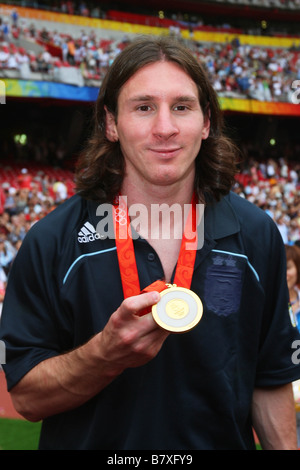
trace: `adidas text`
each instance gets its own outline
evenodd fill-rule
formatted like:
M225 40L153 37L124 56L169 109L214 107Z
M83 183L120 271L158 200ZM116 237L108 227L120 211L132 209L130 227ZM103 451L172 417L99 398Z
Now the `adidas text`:
M93 241L94 241L101 238L99 233L96 232L95 234L86 235L79 237L78 238L78 242L81 243L87 243Z

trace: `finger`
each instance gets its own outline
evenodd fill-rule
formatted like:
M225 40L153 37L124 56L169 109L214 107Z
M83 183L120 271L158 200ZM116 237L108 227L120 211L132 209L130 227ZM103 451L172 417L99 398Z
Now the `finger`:
M128 314L136 315L143 310L151 307L155 304L160 300L160 294L155 291L152 292L144 293L137 296L133 296L125 299L121 305L120 310L122 317L128 317Z
M157 325L150 314L145 317L149 317L149 324L152 323L151 327L146 330L139 340L135 345L135 353L142 355L149 360L156 356L159 351L167 338L171 333L165 330L164 330Z

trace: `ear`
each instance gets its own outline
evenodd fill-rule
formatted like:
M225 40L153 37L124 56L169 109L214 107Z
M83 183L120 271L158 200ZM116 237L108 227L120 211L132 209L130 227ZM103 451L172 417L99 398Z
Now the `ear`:
M120 139L119 138L117 130L115 118L113 114L109 111L108 110L106 106L104 106L105 111L106 115L106 138L111 142L116 142Z
M204 122L202 132L202 139L204 140L208 138L210 130L210 108L208 108L205 113L204 116Z

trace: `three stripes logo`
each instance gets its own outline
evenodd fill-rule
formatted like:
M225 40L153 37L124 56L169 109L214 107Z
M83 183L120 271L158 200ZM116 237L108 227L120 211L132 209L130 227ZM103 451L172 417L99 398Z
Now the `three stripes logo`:
M95 229L91 223L87 222L86 222L78 233L78 242L81 243L86 243L100 239L100 235Z

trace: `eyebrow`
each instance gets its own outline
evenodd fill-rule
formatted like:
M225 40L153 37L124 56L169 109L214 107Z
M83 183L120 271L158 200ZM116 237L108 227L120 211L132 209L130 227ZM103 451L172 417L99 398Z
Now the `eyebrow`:
M198 100L198 98L190 95L179 95L174 98L174 102L197 102ZM156 99L157 98L153 95L142 95L138 96L134 96L128 100L131 102L148 101L152 101Z

